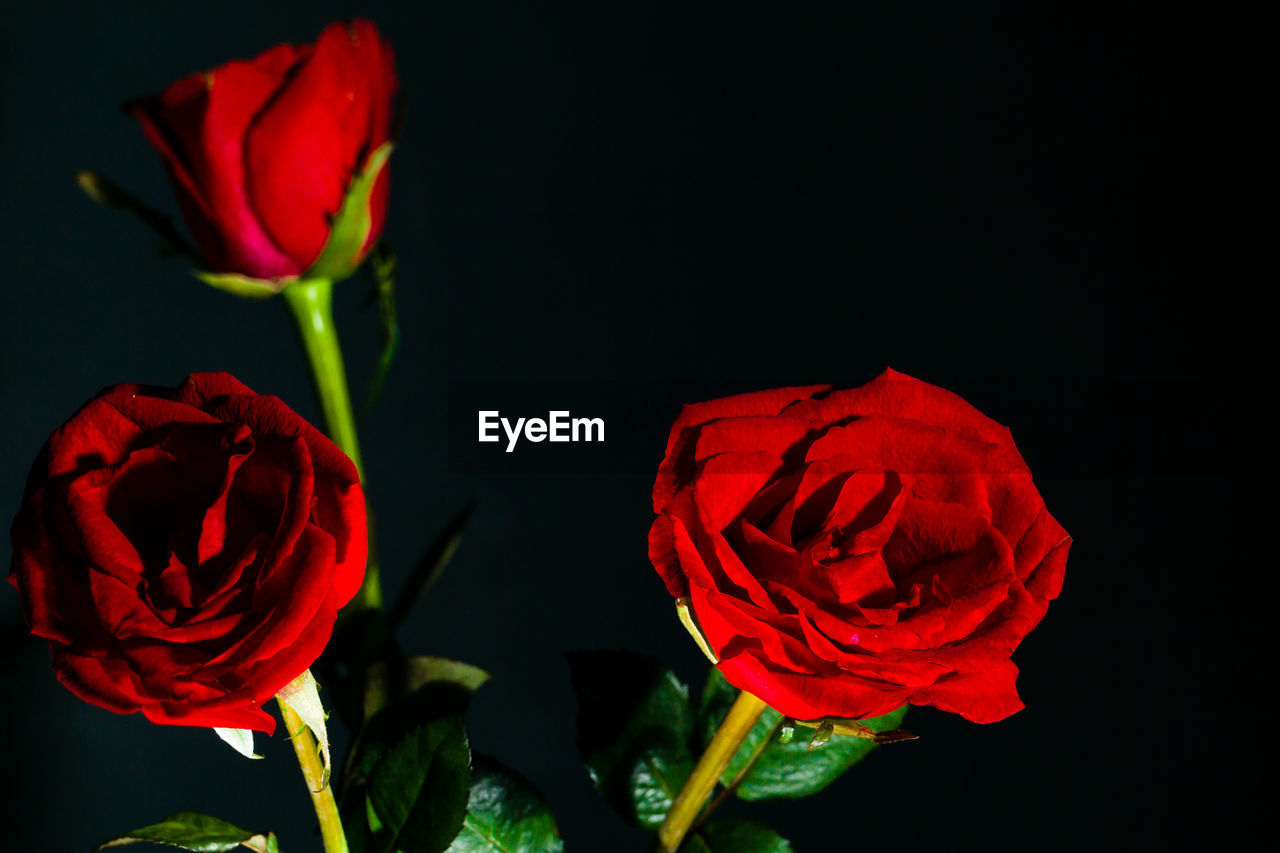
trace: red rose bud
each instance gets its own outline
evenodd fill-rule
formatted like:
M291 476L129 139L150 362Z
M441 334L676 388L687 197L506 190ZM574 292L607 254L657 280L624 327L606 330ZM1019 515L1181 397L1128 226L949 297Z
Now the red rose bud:
M330 24L312 46L279 45L248 61L236 61L177 81L160 95L128 104L127 109L140 121L149 141L164 156L184 218L214 272L276 284L271 293L298 276L339 279L353 271L376 241L383 227L388 191L387 158L396 84L392 51L369 20ZM257 295L252 282L239 288L234 280L210 282L249 295Z
M909 703L931 705L980 723L999 720L1021 709L1010 655L1060 592L1070 538L1048 512L1008 431L950 392L889 370L867 385L847 391L820 386L757 392L685 407L674 425L654 487L655 520L649 537L650 557L673 597L688 597L699 629L728 681L798 720L871 718Z
M14 557L9 580L19 591L30 632L49 641L56 675L68 689L86 701L118 713L142 712L152 722L273 732L275 720L260 706L310 667L328 643L338 610L359 590L367 555L365 503L354 465L329 439L274 397L258 395L227 374L192 374L177 390L123 384L103 391L51 436L29 476L25 497L11 530Z

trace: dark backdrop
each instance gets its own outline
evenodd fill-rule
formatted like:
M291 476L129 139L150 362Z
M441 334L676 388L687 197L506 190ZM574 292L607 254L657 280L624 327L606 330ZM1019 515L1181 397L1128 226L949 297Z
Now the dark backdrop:
M122 380L174 384L192 370L222 369L318 418L305 366L279 304L246 304L197 284L180 261L159 261L139 225L87 202L71 180L78 168L98 169L172 210L163 168L117 105L186 73L287 40L308 41L335 16L369 14L393 40L409 108L395 171L388 236L399 247L403 347L384 398L361 426L371 492L380 516L386 585L395 591L432 532L470 498L480 506L460 555L405 631L408 649L472 660L494 673L469 717L473 744L528 775L548 796L571 851L644 850L644 841L595 796L573 746L574 706L562 652L590 646L652 652L696 684L706 669L646 559L649 484L681 401L798 382L864 383L887 365L954 390L1012 429L1051 510L1075 537L1063 596L1016 654L1026 711L985 727L924 708L908 717L921 741L881 751L819 797L751 808L805 851L1163 847L1203 832L1239 829L1227 812L1253 718L1232 649L1261 639L1261 626L1236 615L1253 584L1237 561L1226 459L1238 437L1224 422L1227 322L1257 234L1240 209L1266 176L1250 159L1260 101L1250 84L1272 69L1259 48L1270 22L1208 6L1199 12L1097 13L1032 4L750 9L739 4L50 3L5 4L0 33L0 323L0 507L16 511L26 469L46 435L97 389ZM4 648L0 733L5 850L85 851L106 836L184 808L208 812L248 827L280 829L286 851L313 849L312 818L291 753L278 737L250 764L202 730L160 727L81 704L54 681L44 644L24 635L16 594L0 590ZM611 415L608 459L594 472L577 445L559 446L564 464L468 460L467 433L445 425L450 388L459 412L485 382L505 382L540 410L544 382L582 414L620 387L654 394ZM377 322L358 279L339 288L339 323L359 389L378 349Z

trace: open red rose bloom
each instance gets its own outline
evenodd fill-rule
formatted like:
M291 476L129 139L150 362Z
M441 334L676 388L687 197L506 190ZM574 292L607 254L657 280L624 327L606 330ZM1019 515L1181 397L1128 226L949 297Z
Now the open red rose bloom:
M313 663L329 640L338 609L355 595L363 577L367 550L365 502L354 465L332 442L276 398L258 395L227 374L194 374L176 390L123 384L102 392L52 435L30 474L23 504L12 528L14 559L10 581L20 590L29 629L49 640L58 679L81 698L118 713L141 711L154 722L274 731L274 720L260 706Z
M1010 655L1060 591L1070 540L1065 530L1050 516L1008 431L948 391L891 371L858 389L838 390L820 386L757 392L685 407L673 428L654 488L655 521L650 534L650 556L673 596L689 596L694 614L727 679L790 717L807 720L829 717L866 719L909 703L935 706L978 722L997 721L1021 709Z
M363 168L366 157L390 138L396 83L392 51L368 20L329 25L314 45L277 45L250 61L237 61L180 79L160 95L128 105L153 145L164 155L184 218L214 271L238 273L263 280L295 277L311 266L327 242L332 221L356 172ZM367 252L381 232L386 210L389 170L383 169L369 199L372 226L363 248Z

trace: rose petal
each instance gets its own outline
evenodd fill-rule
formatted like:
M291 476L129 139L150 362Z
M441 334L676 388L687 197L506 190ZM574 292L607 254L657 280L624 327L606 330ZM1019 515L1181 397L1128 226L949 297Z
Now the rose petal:
M816 385L750 393L684 406L672 427L664 458L659 468L653 491L654 510L659 513L665 504L686 481L687 474L679 475L692 469L692 457L700 426L718 418L734 418L757 415L776 415L791 403L827 390L830 386Z
M310 53L310 49L280 45L250 62L231 62L208 73L192 75L176 83L159 96L129 105L150 141L166 159L189 225L217 270L239 272L259 278L273 278L297 275L305 266L273 241L251 208L245 190L245 137L253 120L279 90L293 67Z
M341 205L353 175L363 166L361 156L371 150L373 96L389 102L390 96L385 87L371 85L370 71L385 68L380 40L372 26L351 27L341 22L326 27L309 58L300 64L255 121L245 137L246 186L251 204L276 245L305 269L316 259L328 239L331 220ZM389 105L380 108L382 136L389 121Z
M811 720L829 716L864 719L882 715L905 704L909 694L907 690L853 675L804 675L777 670L759 660L754 653L744 652L720 661L718 667L730 683L757 696L783 715L803 720Z
M909 701L916 705L931 705L945 711L956 713L975 723L989 723L1001 720L1025 707L1017 693L1015 685L1018 669L1010 660L979 672L959 673L939 679L937 683L912 694Z

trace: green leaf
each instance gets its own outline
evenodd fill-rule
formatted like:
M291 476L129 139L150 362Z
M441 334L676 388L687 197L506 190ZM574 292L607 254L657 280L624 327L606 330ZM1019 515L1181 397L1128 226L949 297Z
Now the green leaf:
M104 176L88 171L80 171L76 177L77 183L92 200L108 208L123 210L131 214L157 234L161 241L162 253L167 254L182 254L199 266L206 263L199 251L186 240L169 217L146 204L124 188Z
M365 785L377 764L406 736L422 724L448 717L462 717L475 690L489 679L488 673L469 664L438 657L417 656L391 663L379 662L369 665L366 674L370 701L391 698L390 704L370 708L367 721L359 732L344 764L339 796L345 800L348 794Z
M525 780L486 757L476 756L473 767L470 799L463 828L448 849L448 853L561 853L564 848L555 821L539 793Z
M764 749L737 789L737 795L746 801L780 797L796 798L818 793L877 747L872 739L835 734L821 748L809 751L812 729L799 728L791 743L783 743L773 731L781 724L782 716L771 708L766 710L728 766L722 780L726 784L732 783L758 748ZM718 669L713 668L704 689L700 712L700 724L703 746L708 743L738 694L738 690L728 683ZM907 710L904 706L888 714L861 722L877 731L896 730Z
M632 763L629 781L632 813L637 823L646 828L655 830L660 827L675 798L694 768L695 760L684 741L676 741L674 733L661 730L641 739L628 756L628 763Z
M142 842L167 845L201 853L224 853L241 846L257 853L278 853L277 840L274 833L261 834L248 831L216 818L191 812L181 812L170 815L158 823L133 830L124 835L102 843L97 850Z
M368 778L367 807L373 832L373 849L382 853L438 853L447 849L462 827L470 790L470 752L460 716L451 716L432 721L412 730L375 764Z
M686 853L790 853L793 849L788 841L763 824L751 820L739 819L723 819L711 823L699 830L698 834L682 849Z
M454 699L449 703L458 713L465 709L471 695L490 679L489 673L473 665L440 657L426 656L413 656L394 663L379 662L369 665L366 675L366 712L371 717L378 709L373 702L389 696L398 697L421 691L434 691L443 705L446 693Z
M273 280L256 279L236 273L219 273L195 271L194 276L206 284L235 296L258 300L278 295L288 284L297 279L288 278Z
M688 698L688 690L673 674L651 658L628 652L591 651L569 654L571 674L578 701L578 744L595 784L610 805L635 824L651 828L660 824L675 793L681 788L694 763L689 747L693 737L694 721Z
M415 565L409 580L388 611L388 621L393 627L402 624L417 602L438 579L458 549L467 525L475 509L474 501L463 507L437 535Z
M375 287L372 296L377 299L382 327L382 345L377 366L368 386L362 411L367 414L382 392L399 345L400 331L397 318L395 288L397 263L395 255L386 241L379 241L370 252L370 262Z
M405 661L406 685L410 691L418 690L433 684L446 683L456 685L472 694L490 680L490 674L474 665L441 657L427 656L412 656Z
M387 142L370 153L363 168L352 180L343 202L332 223L329 238L316 260L304 274L303 278L321 278L336 282L346 278L356 269L372 226L370 198L377 181L391 154L393 143Z

